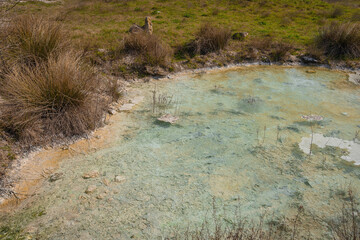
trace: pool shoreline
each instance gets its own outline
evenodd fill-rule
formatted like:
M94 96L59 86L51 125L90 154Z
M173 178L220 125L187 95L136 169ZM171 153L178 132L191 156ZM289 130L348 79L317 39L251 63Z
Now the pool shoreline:
M15 209L21 205L21 200L33 195L36 191L38 186L40 186L42 181L46 180L52 173L56 172L62 159L78 154L76 150L79 146L81 149L90 142L94 142L97 145L101 138L101 132L108 131L111 126L106 125L97 129L87 136L66 140L51 148L47 147L38 149L26 154L24 157L14 160L13 165L7 173L4 182L9 182L12 186L8 189L17 195L11 194L0 196L0 211L4 212ZM355 71L351 69L345 69L341 67L333 68L326 65L315 66L306 64L295 63L287 64L274 64L270 65L266 63L257 62L255 63L246 63L230 65L223 67L202 68L193 70L186 70L171 74L161 78L151 78L149 83L142 81L145 79L138 79L129 86L129 95L119 104L114 104L115 108L119 109L124 105L134 100L141 93L137 92L138 87L136 84L144 85L152 82L168 80L194 74L196 75L208 73L228 71L251 67L262 67L299 68L306 68L334 71L338 71L346 73L347 75L354 74L358 75L360 71ZM33 176L31 172L26 173L31 167L34 161L37 163L36 168L37 176ZM130 110L120 111L120 113L116 113L112 116L107 116L108 120L119 118L119 115L124 114ZM55 156L55 159L49 159L48 155ZM43 172L44 169L49 172ZM28 179L35 179L33 180L26 180Z

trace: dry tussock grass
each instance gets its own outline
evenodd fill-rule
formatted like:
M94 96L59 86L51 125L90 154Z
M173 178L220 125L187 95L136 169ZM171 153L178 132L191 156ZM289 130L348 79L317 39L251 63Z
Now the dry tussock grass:
M188 54L192 56L199 54L204 55L209 53L218 51L223 49L228 45L231 38L231 30L223 27L217 27L209 23L203 24L195 35L195 39L189 43L185 44L185 46L179 48L178 51L179 54Z
M68 41L65 33L60 24L49 20L42 17L38 17L34 15L23 15L13 19L4 27L2 36L3 36L4 47L2 53L4 61L9 65L12 66L16 64L21 64L34 66L37 63L48 60L50 56L55 57L61 53L68 50L69 46L69 41Z
M7 74L1 86L0 93L3 99L0 105L2 112L0 118L1 124L5 130L12 133L17 139L25 143L41 143L50 139L61 137L67 137L84 134L89 130L94 129L101 118L105 103L98 101L96 94L97 81L94 73L83 65L79 56L73 53L60 54L58 58L50 57L48 61L34 68L26 66L14 67L11 72Z
M123 50L127 53L134 54L138 56L140 61L142 65L159 66L166 67L170 64L173 53L172 49L159 38L155 35L151 35L144 33L133 33L125 37L124 42Z
M319 49L323 50L324 54L329 57L337 59L350 58L360 58L360 23L341 23L333 22L320 28L318 36L315 39L315 44Z

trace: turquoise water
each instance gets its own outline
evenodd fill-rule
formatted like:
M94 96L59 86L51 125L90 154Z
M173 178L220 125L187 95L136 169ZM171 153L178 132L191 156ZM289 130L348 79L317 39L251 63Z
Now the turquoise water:
M213 199L219 208L221 217L231 217L237 208L245 218L257 220L263 213L269 213L275 218L295 214L300 205L308 212L331 218L341 204L341 197L337 193L346 190L350 184L355 190L360 184L360 171L358 167L341 159L343 152L339 149L315 149L310 157L297 147L302 137L310 137L311 125L302 119L301 115L318 114L325 119L313 126L313 132L352 141L360 126L360 100L359 87L347 82L347 74L318 69L312 74L306 72L307 68L251 67L198 75L188 75L165 81L156 81L139 87L141 94L145 95L144 101L130 113L119 113L123 120L111 123L112 132L106 137L112 139L110 146L64 160L57 171L64 173L63 178L55 182L43 182L38 195L25 210L20 210L9 219L21 216L33 209L41 209L44 213L32 220L22 221L23 227L33 235L51 239L156 239L165 236L175 228L200 225L211 214ZM180 116L178 122L171 126L156 121L157 115L152 112L152 90L156 84L158 94L173 95L173 103L164 111ZM100 171L100 177L84 180L81 175L92 170ZM90 194L83 193L89 185L97 185L96 191ZM116 175L126 177L126 182L119 183L112 181ZM316 230L314 236L322 238L327 233ZM103 179L111 181L108 185L104 184Z

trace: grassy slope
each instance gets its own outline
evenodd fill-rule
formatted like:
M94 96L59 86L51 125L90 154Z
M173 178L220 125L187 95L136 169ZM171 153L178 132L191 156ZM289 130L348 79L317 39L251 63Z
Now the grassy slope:
M65 4L48 4L36 2L24 3L17 7L16 12L31 12L55 16L63 20L72 37L79 40L83 45L94 46L101 48L111 48L126 32L132 23L143 24L144 17L148 15L153 16L154 32L172 46L181 44L193 38L193 34L202 22L213 22L220 25L227 26L234 31L247 31L254 37L269 36L292 42L300 47L307 45L316 33L319 26L325 22L333 19L329 18L329 13L339 6L345 13L335 19L339 21L349 21L353 14L360 11L360 1L340 1L336 3L328 3L321 0L229 0L131 0L106 2L102 0L65 0Z

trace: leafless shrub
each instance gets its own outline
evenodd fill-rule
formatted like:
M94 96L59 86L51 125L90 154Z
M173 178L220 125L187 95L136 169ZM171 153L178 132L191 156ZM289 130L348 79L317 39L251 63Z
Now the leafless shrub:
M213 211L210 219L205 219L201 226L194 229L194 226L189 227L184 231L175 230L171 233L171 237L165 238L175 240L181 239L190 240L260 240L301 239L305 239L301 230L302 218L304 211L302 207L300 206L297 213L293 218L287 219L285 218L273 220L266 219L266 215L262 215L257 222L253 221L250 222L236 213L233 218L229 218L228 216L220 217L215 207L213 205Z
M342 209L341 209L339 214L332 219L328 220L324 220L325 223L330 230L333 236L334 240L360 240L360 220L359 203L355 200L355 196L350 188L347 193L346 199L343 203Z
M167 93L162 93L158 92L158 91L156 84L154 90L152 90L152 113L155 114L163 114L168 112L171 108L175 107L175 112L177 111L178 103L179 102L175 100L174 96Z

